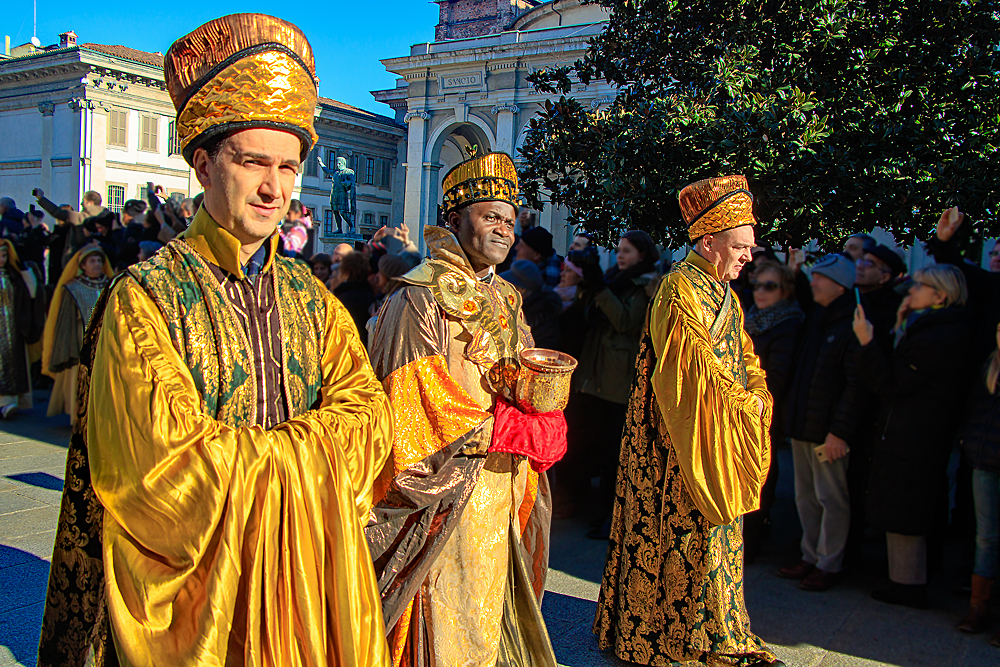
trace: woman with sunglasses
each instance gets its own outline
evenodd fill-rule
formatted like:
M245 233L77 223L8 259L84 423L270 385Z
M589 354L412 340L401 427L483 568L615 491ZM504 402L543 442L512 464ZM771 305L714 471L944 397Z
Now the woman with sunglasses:
M963 307L968 297L963 272L951 265L932 265L915 272L913 283L898 312L891 360L886 358L874 338L874 329L860 304L855 311L853 327L861 347L857 351L862 378L880 398L879 439L874 447L865 516L872 525L886 532L890 586L871 592L874 600L920 608L927 607L928 536L937 534L946 524L948 507L947 465L958 425L956 418L961 413L965 372L968 367L969 333Z
M745 329L753 342L754 350L767 374L766 380L768 389L774 398L774 411L770 431L772 448L781 447L784 441L784 400L791 378L796 347L805 316L794 297L794 274L787 266L768 260L763 260L751 275L749 286L752 292L753 303L746 314ZM744 516L745 563L753 562L770 523L769 516L777 483L777 456L772 455L769 473L762 491L760 509Z

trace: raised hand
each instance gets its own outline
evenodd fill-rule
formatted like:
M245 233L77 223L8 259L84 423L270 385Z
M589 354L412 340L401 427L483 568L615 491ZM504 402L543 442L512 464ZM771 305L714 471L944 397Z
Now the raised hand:
M912 311L910 304L910 297L908 294L902 301L897 311L897 315L894 331L898 330L907 317Z
M853 324L853 330L859 342L863 347L867 345L874 339L874 329L872 324L866 319L864 310L862 305L858 304L855 310Z
M946 242L950 240L961 225L964 219L965 214L959 211L957 207L952 207L943 212L937 224L936 233L937 238L942 242Z

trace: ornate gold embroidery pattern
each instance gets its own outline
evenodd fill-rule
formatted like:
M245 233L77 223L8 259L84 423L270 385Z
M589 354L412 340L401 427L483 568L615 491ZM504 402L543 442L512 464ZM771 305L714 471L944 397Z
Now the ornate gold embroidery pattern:
M650 381L656 362L647 329L637 360L638 367L626 420L609 549L594 626L601 649L613 647L618 658L646 665L665 666L687 661L712 665L745 667L762 660L775 660L773 655L751 631L743 596L741 521L714 527L695 507L683 485L680 467L661 419Z

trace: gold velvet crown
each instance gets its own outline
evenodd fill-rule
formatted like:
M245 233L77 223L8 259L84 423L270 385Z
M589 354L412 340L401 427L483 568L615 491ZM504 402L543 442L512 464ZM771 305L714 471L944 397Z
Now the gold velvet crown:
M707 234L712 234L736 227L755 224L752 209L753 197L749 190L746 178L740 175L733 175L700 180L683 188L678 195L682 216L689 229L689 238L693 241Z
M454 167L445 175L442 185L444 191L443 200L446 215L452 211L471 203L487 201L503 201L519 208L519 197L517 172L512 159L507 153L493 152L467 160Z
M317 139L314 127L314 116L318 93L313 52L305 36L295 25L274 17L261 14L234 14L210 21L173 43L164 57L164 72L167 87L177 112L176 131L183 155L190 165L195 150L211 138L230 131L259 127L289 131L300 137L303 146L302 160Z

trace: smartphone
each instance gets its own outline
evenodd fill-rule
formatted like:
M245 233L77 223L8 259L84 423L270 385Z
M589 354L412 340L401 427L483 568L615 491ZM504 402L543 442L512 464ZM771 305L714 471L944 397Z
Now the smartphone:
M826 447L824 443L813 448L817 458L820 462L825 463L829 461L826 451Z
M32 196L37 198L39 196L38 194L39 190L37 188L33 188L31 192L31 194Z
M856 301L856 305L860 305L860 294L859 290L856 286L854 289L854 293Z

